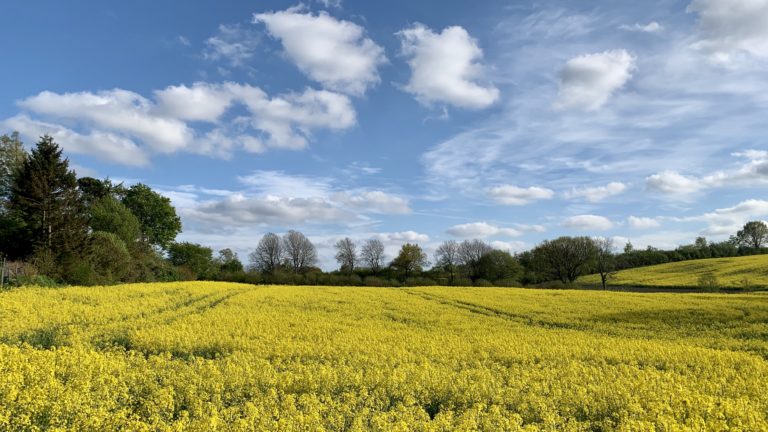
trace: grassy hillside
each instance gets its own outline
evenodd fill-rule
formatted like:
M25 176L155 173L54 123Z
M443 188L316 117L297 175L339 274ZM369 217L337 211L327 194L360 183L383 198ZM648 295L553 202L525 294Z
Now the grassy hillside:
M768 289L768 254L742 257L702 259L649 266L619 271L608 284L616 286L651 287L690 288L698 288L701 275L706 274L713 274L719 287L725 289ZM589 275L578 280L577 284L595 286L600 284L599 275Z
M174 283L55 289L25 288L0 293L0 430L150 430L229 431L266 430L433 431L444 430L533 431L768 430L768 338L768 294L645 294L589 291L486 288L371 288L256 286L219 283Z

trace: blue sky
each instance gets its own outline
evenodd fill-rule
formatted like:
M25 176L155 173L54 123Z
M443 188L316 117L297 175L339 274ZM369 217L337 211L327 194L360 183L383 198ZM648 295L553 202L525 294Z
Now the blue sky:
M359 240L375 237L385 242L390 258L403 242L418 242L430 252L444 239L484 238L499 248L519 251L558 235L592 235L666 248L692 242L697 235L724 240L745 222L767 217L768 156L764 128L768 101L768 0L604 1L589 2L417 1L368 2L345 0L298 3L267 1L10 2L3 7L0 124L3 132L20 131L28 145L45 132L57 138L79 174L148 184L173 199L185 227L180 239L238 250L243 258L265 232L303 231L317 244L324 268L334 267L332 244L344 235Z

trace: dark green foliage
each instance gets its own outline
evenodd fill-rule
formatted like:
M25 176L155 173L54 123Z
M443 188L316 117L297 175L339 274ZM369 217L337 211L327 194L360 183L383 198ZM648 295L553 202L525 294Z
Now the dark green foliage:
M523 268L520 264L512 255L505 251L497 250L492 250L481 257L479 264L479 272L480 278L488 281L507 280L516 280L520 278L523 272Z
M77 181L74 171L69 170L68 161L62 158L62 151L50 136L43 136L25 161L13 183L9 205L9 211L24 224L23 231L29 247L34 251L44 250L53 255L53 260L58 263L77 254L85 242L87 230L84 206L77 188ZM28 251L16 251L18 255L22 255Z
M404 280L406 280L415 273L421 272L424 267L428 265L427 256L417 244L406 243L402 246L398 255L392 262L392 266L400 272Z
M165 249L176 237L182 228L180 219L177 215L175 209L171 204L170 199L159 194L144 184L136 184L127 189L122 200L123 204L138 218L141 231L141 240L150 245Z
M127 245L132 244L139 239L141 232L139 221L131 211L117 199L110 195L96 199L93 203L90 210L91 214L90 225L92 230L112 233L116 235Z
M211 248L205 247L198 244L186 242L180 243L173 243L169 245L168 250L169 261L175 266L185 268L192 277L190 279L197 279L209 277L216 267L213 260L213 253Z
M244 268L242 263L235 252L228 248L226 248L219 251L219 255L217 259L219 266L219 271L227 273L237 273L242 272Z
M553 240L546 240L533 249L534 265L543 273L550 276L550 280L558 280L567 285L572 284L578 277L591 271L595 260L596 252L595 242L588 237L568 237L564 236Z

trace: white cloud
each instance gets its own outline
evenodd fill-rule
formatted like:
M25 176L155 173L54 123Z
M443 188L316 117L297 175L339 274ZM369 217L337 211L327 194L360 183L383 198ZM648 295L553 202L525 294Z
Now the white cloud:
M408 242L413 243L424 243L429 241L430 239L428 235L410 230L409 231L395 232L386 232L373 234L373 237L378 239L385 243L391 244L394 243L404 243Z
M478 82L483 76L483 66L479 63L484 54L476 42L463 27L457 26L448 27L438 34L422 24L416 24L397 33L401 40L402 53L407 57L411 70L411 76L405 90L413 94L422 104L445 103L463 108L474 109L485 108L497 101L499 97L499 90L491 84L482 85Z
M504 228L484 222L477 222L473 223L460 224L449 228L446 232L451 235L458 237L473 238L471 237L482 238L493 236L497 236L516 237L522 235L522 232L513 228Z
M690 195L707 189L738 186L753 187L760 185L768 184L768 152L759 150L748 150L743 152L733 153L733 156L747 158L747 162L732 170L720 170L704 176L687 176L672 170L663 171L647 177L646 184L649 190L672 195Z
M720 236L725 236L735 234L747 221L768 216L768 200L749 199L741 202L731 207L717 209L711 212L696 216L677 218L674 220L682 222L699 221L708 222L708 227L701 233L705 235Z
M537 200L543 200L550 199L554 196L554 192L550 189L539 187L533 187L523 188L512 185L503 185L489 189L489 195L498 203L508 205L524 205Z
M645 25L637 23L633 25L621 25L618 29L635 32L653 33L657 33L663 31L664 27L655 21L652 21Z
M231 84L226 86L244 103L252 115L250 122L251 126L268 134L267 144L273 148L302 149L307 145L310 130L323 128L339 130L348 128L356 124L356 113L349 98L344 95L323 90L306 89L301 93L290 93L276 97L270 98L261 89L247 85Z
M512 253L527 250L528 246L525 242L519 241L503 241L495 240L490 242L491 247L494 249L508 252Z
M693 0L687 8L688 12L698 13L698 28L700 39L693 47L711 52L717 59L728 61L732 54L739 51L746 52L758 57L768 57L768 0Z
M365 29L350 21L338 20L324 12L314 15L310 13L302 13L300 8L290 8L284 11L254 14L253 23L264 23L270 35L280 40L287 56L296 64L299 69L311 79L330 89L356 95L360 95L379 82L378 66L387 61L384 53L384 49L365 36Z
M358 191L338 192L332 196L333 201L341 204L346 207L360 211L381 214L407 214L411 212L408 200L402 197L390 194L386 192L378 190L362 190Z
M358 219L355 215L344 210L321 198L290 198L271 196L261 196L251 197L235 194L222 200L206 202L194 207L180 208L180 214L191 219L221 227L256 225L261 226L275 226L286 227L294 225L313 224L336 224L354 221Z
M613 93L624 86L629 80L635 67L635 57L624 49L606 51L599 53L582 55L569 60L560 72L560 88L555 107L559 109L576 109L590 111L594 111L604 106Z
M306 89L300 93L289 93L271 97L260 89L246 84L228 83L218 84L199 82L189 87L184 85L172 86L154 92L156 102L130 91L119 89L98 92L56 93L45 91L19 102L20 107L57 122L32 119L27 115L17 116L15 123L22 123L32 132L32 126L69 132L66 136L78 138L77 152L93 154L106 160L131 165L146 164L148 153L172 153L183 151L227 158L238 148L255 153L264 152L267 148L302 149L306 147L314 131L322 129L343 130L356 124L356 114L349 97L325 90ZM238 117L226 123L221 121L235 103L244 105L250 115ZM187 121L196 121L217 124L215 128L203 133L197 132ZM89 143L88 135L106 139L105 144ZM126 155L116 154L113 148L125 148ZM80 129L91 130L86 135ZM107 143L113 147L100 148Z
M675 171L668 170L649 176L646 181L648 189L668 194L678 194L683 195L697 192L704 187L699 178L685 176Z
M645 229L656 228L660 226L660 223L658 219L649 217L643 217L629 216L627 220L630 227L636 229Z
M255 49L259 43L259 35L255 32L244 28L239 24L223 24L219 26L217 34L209 38L205 42L206 47L203 53L203 57L208 60L215 61L223 60L233 67L237 67L242 66L255 55Z
M569 229L585 231L592 230L604 231L613 228L613 223L608 219L602 216L592 215L578 215L567 218L563 221L562 226Z
M149 160L146 154L136 143L129 139L110 133L95 131L85 134L81 134L65 127L32 119L25 115L18 115L0 122L4 128L17 131L24 137L33 141L46 134L51 136L68 152L91 155L103 161L133 166L143 166L148 164Z
M327 177L310 176L296 175L288 174L282 171L260 170L245 176L238 177L238 181L248 187L250 191L261 194L292 198L329 197L333 192L332 179Z
M183 120L215 122L225 113L232 103L233 95L221 87L202 82L198 82L189 87L185 85L171 86L154 92L157 103L157 112L165 116Z
M564 193L564 197L567 199L582 199L594 203L602 201L607 198L624 192L627 188L626 184L619 182L611 182L603 186L576 188L574 188L570 191Z
M156 116L152 112L154 105L151 101L136 93L120 89L96 92L85 92L60 94L48 91L44 91L35 96L30 97L19 102L21 107L41 114L63 119L87 122L95 128L105 129L125 133L140 139L151 146L156 152L171 153L180 149L192 141L194 133L185 123L177 119Z

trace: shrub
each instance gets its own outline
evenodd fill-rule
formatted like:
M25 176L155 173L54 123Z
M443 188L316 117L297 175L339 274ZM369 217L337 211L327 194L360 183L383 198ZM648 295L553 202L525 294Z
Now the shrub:
M712 272L708 272L700 275L698 279L698 284L699 288L709 291L714 291L720 288L718 280L716 276Z

